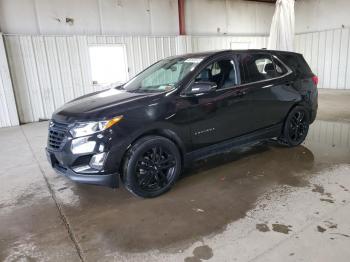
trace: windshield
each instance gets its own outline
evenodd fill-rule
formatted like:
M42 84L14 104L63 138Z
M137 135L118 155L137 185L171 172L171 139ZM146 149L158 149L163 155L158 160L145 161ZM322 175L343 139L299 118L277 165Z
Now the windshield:
M200 63L204 59L196 57L197 58L180 58L166 59L162 60L151 66L132 79L123 86L124 89L130 92L162 92L171 90L175 88L177 83L180 81Z

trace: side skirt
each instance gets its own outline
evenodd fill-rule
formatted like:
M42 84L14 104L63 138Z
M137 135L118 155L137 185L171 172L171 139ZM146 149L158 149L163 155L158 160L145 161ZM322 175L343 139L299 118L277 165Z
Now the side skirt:
M230 150L234 148L249 144L255 143L259 141L265 140L280 136L282 129L283 125L282 123L247 134L237 137L215 144L202 148L196 150L185 154L185 167L190 165L189 164L193 161L210 157L211 156L220 154Z

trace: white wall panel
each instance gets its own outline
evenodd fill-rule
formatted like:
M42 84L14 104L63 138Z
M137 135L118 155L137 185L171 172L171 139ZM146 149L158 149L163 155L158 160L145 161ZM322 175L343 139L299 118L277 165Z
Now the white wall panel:
M185 17L187 33L193 35L220 35L224 34L247 35L265 35L269 33L272 17L276 6L272 3L261 3L252 1L232 0L187 0L185 3Z
M319 88L342 89L350 89L350 86L347 81L350 80L350 73L349 40L350 35L349 28L340 28L325 31L297 34L295 38L295 48L297 52L302 53L309 64L314 73L319 76Z
M8 63L6 55L4 43L2 34L0 32L0 127L14 126L19 124L17 111L15 99L9 70Z
M296 1L295 6L296 24L295 28L297 33L301 33L319 31L330 29L339 28L343 25L346 27L350 27L350 15L349 17L350 1L348 0L302 0L300 1Z
M231 49L231 43L248 43L250 50L255 48L259 49L267 47L267 43L268 37L259 36L255 37L251 37L245 36L242 37L236 36L192 36L192 50L197 51L195 52L214 50Z
M178 34L178 9L177 0L0 0L0 26L3 32L17 34L63 34L67 35L86 34L97 34L101 35L110 34L127 34L150 35ZM65 18L72 18L74 23L67 23Z
M179 31L178 10L178 0L172 0L0 0L0 27L3 32L10 34L34 34L75 35L79 34L86 35L114 35L118 34L127 35L177 35ZM262 3L250 1L234 0L186 0L185 5L185 13L186 29L188 34L205 35L221 35L225 34L248 35L263 35L268 34L270 27L275 5L271 3ZM67 23L66 18L74 18L74 23Z

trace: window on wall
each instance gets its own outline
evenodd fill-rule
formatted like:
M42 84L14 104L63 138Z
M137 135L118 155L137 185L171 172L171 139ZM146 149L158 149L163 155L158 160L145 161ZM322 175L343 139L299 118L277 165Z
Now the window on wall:
M93 84L101 86L113 84L120 84L125 83L128 79L127 65L126 54L126 49L124 45L94 45L89 47L89 51L91 67L91 71Z

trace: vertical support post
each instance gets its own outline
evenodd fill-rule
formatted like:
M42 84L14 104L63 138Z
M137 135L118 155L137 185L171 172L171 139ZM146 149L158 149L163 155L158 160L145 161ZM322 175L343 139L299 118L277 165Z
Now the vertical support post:
M179 22L179 33L180 35L184 35L186 34L185 29L185 0L178 0L178 6Z

